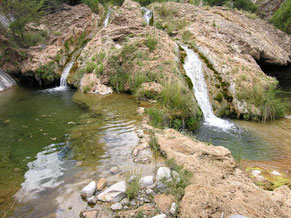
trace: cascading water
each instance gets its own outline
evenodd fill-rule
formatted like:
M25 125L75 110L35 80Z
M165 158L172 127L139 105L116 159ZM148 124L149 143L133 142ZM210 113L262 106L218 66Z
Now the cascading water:
M0 68L0 91L1 91L12 86L16 84L16 82L6 73Z
M194 88L194 94L199 105L203 113L205 124L211 126L221 128L225 130L235 127L235 125L229 121L225 120L219 118L214 115L212 107L209 100L207 87L206 83L204 79L204 76L202 68L202 64L197 54L186 46L182 44L182 48L186 51L187 55L187 56L185 60L184 68L188 77L190 78L193 84Z
M148 9L144 7L141 8L144 14L144 18L148 26L150 23L150 19L151 21L152 15L153 15L152 10Z
M105 19L104 22L104 27L107 27L109 23L110 16L113 10L110 8L109 8Z

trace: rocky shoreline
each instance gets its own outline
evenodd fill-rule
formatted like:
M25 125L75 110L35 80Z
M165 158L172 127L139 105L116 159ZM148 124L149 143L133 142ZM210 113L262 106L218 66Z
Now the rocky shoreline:
M150 162L155 164L147 166L155 166L151 172L141 177L138 173L139 168L132 168L129 176L124 172L118 176L122 179L113 183L107 183L107 178L102 178L97 181L92 181L80 191L80 196L88 202L88 208L80 212L81 217L151 217L159 218L166 217L222 217L234 217L238 215L246 217L288 217L291 211L290 199L291 195L290 187L284 185L272 191L266 191L255 185L247 173L241 170L228 149L220 146L214 146L197 141L172 129L155 129L147 124L148 118L145 116L138 133L140 140L132 152L131 159L139 164L146 165ZM152 152L146 162L144 157L139 158L140 162L134 160L147 149ZM129 199L128 191L138 184L135 196ZM185 176L185 172L190 174L189 181ZM158 152L158 158L154 158L155 152ZM177 194L176 190L181 191L181 195ZM179 186L185 182L185 186ZM119 170L111 169L116 172Z

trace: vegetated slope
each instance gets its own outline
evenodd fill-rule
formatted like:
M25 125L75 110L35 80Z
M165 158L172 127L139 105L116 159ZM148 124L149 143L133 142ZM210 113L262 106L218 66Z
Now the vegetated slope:
M191 46L199 53L207 66L205 69L206 77L208 82L209 94L212 99L212 104L218 115L232 115L247 119L268 119L277 118L283 115L283 109L281 104L275 100L275 88L277 83L276 79L268 76L264 74L257 62L279 66L286 66L290 61L290 37L286 34L278 30L263 20L251 17L247 14L236 10L231 10L220 7L199 7L189 4L182 4L169 2L163 4L159 3L155 3L150 6L154 9L154 25L158 28L168 32L172 37L182 41Z

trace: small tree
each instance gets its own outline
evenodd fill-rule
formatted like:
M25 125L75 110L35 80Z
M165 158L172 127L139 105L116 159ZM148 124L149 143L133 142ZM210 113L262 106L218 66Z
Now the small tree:
M13 19L9 26L15 38L16 37L20 37L23 42L24 40L24 36L25 26L29 23L38 21L43 15L46 9L46 2L49 0L5 0L1 2L0 6L0 10L7 16L11 16Z

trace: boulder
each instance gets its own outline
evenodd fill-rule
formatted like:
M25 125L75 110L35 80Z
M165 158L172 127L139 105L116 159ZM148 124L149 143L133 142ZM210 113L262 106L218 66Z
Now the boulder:
M122 200L126 195L125 193L126 189L126 185L125 181L121 181L111 186L103 192L98 195L98 199L101 201L114 202L118 202Z
M81 196L84 198L90 198L95 193L96 189L96 183L95 181L91 181L90 183L81 190Z
M145 188L154 184L154 177L152 176L144 176L146 177L142 177L139 181L140 184L142 188Z

